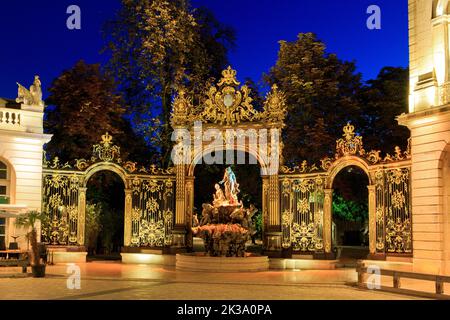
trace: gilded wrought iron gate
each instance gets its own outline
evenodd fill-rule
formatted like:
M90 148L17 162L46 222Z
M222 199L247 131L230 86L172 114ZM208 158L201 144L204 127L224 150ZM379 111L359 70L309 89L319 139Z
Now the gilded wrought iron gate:
M332 187L334 177L343 169L349 166L358 166L366 172L369 178L369 225L370 250L371 254L393 254L410 255L412 251L412 237L410 171L411 166L409 146L407 151L403 152L396 146L394 155L386 155L383 159L378 151L366 152L363 147L362 137L355 134L355 128L348 123L344 128L343 137L337 140L335 157L322 159L320 168L315 165L308 165L305 160L300 166L292 168L282 167L280 171L280 197L282 245L285 249L291 248L293 252L306 253L330 253L333 246L331 237L332 219Z
M282 237L282 246L287 249L291 246L294 251L311 252L323 250L324 246L323 241L323 216L324 194L324 179L320 176L315 177L293 178L285 177L281 183L281 202L282 224L283 228Z
M412 232L410 194L410 167L379 170L375 173L376 205L376 250L380 253L412 253Z
M85 242L85 234L86 188L89 178L98 171L112 171L121 177L125 186L125 207L124 232L125 246L144 247L162 247L171 245L172 233L174 224L175 200L175 177L173 167L165 170L153 166L138 168L135 162L123 162L120 156L120 148L112 143L112 137L106 132L99 144L93 146L93 153L90 160L82 159L75 160L73 165L60 163L58 157L48 162L44 156L43 185L43 198L42 211L48 215L48 221L42 225L42 241L51 245L76 246L83 246Z
M131 220L132 228L131 245L142 247L160 247L171 244L171 232L173 227L174 217L174 205L175 207L174 189L175 181L168 179L144 179L134 178L132 184L132 209Z

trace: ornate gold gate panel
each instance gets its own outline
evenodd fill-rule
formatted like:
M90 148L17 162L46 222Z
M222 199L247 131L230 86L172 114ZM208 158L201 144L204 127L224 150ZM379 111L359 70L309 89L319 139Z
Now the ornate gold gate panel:
M171 245L171 240L174 217L174 212L175 202L174 193L175 181L172 179L143 179L135 177L132 182L132 206L131 223L132 225L131 246L144 247L161 247Z
M324 194L324 178L320 176L312 177L289 177L285 176L281 183L281 201L282 223L282 244L283 248L288 248L292 246L293 251L309 252L322 251L324 247L323 240L323 216Z
M357 166L366 172L369 178L369 246L371 255L400 254L409 256L412 252L412 235L410 178L411 174L410 150L403 152L396 146L394 155L386 155L383 159L378 151L365 152L363 145L363 137L356 135L354 126L347 124L343 129L343 137L337 140L335 157L322 159L320 167L313 165L308 165L305 160L300 166L290 168L283 166L280 170L280 198L282 237L282 244L285 249L291 248L293 252L306 253L331 253L333 244L331 243L332 213L332 187L335 176L343 169L350 166Z
M377 205L376 210L377 235L376 248L377 252L398 253L412 254L412 230L410 202L410 166L390 169L380 170L376 172Z
M59 245L76 245L78 242L78 202L81 177L75 174L50 174L44 175L43 186L43 211L47 213L49 218L48 223L42 226L42 233L43 241L50 244Z
M42 241L51 245L76 245L83 246L85 242L85 219L87 182L91 176L100 171L111 171L120 176L124 183L125 189L124 246L147 247L159 248L172 245L172 232L174 223L175 201L174 194L176 181L173 167L165 170L153 166L139 168L135 162L123 162L120 156L120 148L112 143L112 137L106 132L99 144L93 146L93 153L91 159L76 159L73 164L61 164L58 158L48 161L44 158L43 183L43 200L42 211L48 215L48 222L42 226Z

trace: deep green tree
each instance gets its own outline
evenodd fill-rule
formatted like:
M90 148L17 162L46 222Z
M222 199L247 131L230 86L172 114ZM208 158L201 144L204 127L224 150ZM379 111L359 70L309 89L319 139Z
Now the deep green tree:
M62 162L70 161L79 158L89 159L92 154L92 145L97 144L104 133L109 132L114 138L114 143L121 146L122 156L125 160L131 153L135 159L144 161L150 156L149 152L145 145L144 141L135 135L130 125L123 117L124 111L122 98L118 93L113 79L103 74L98 64L87 64L83 61L79 61L74 67L63 72L58 78L54 80L49 90L50 94L46 102L49 106L46 111L45 128L46 132L53 134L52 141L46 145L47 154L52 157L58 156Z
M264 107L265 98L262 94L262 90L261 86L252 79L250 78L246 78L244 84L250 89L250 93L249 96L253 99L252 104L255 109L259 111L263 111Z
M399 125L396 120L397 116L408 112L408 96L409 72L407 68L385 67L380 72L376 79L368 81L361 91L359 97L363 115L362 120L363 122L360 128L366 150L380 150L386 153L393 153L394 148L398 145L405 151L410 133L408 128Z
M287 164L297 164L303 160L311 162L316 162L325 156L333 154L336 138L341 136L343 126L349 121L358 121L360 116L360 108L356 96L360 89L361 83L361 76L355 72L355 63L340 60L335 54L328 54L324 43L319 40L313 33L300 33L296 41L291 42L281 41L277 62L265 77L266 82L271 85L276 84L285 92L289 111L283 136L285 141L284 158Z
M97 240L99 235L102 230L101 220L102 204L87 204L86 209L86 216L85 221L86 229L86 246L90 255L95 254L97 245Z
M107 48L112 55L108 68L118 81L128 107L128 114L138 129L146 135L148 141L157 147L160 153L160 164L165 165L170 163L171 143L170 113L172 101L176 88L185 87L192 93L199 94L212 79L226 66L228 49L234 42L234 33L231 29L220 24L209 11L203 8L192 11L189 0L122 0L122 7L115 20L108 23L106 28Z

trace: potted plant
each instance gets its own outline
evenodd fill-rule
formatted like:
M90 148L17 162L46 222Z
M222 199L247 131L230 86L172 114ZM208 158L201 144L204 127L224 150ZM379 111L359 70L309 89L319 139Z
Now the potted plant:
M29 211L25 213L20 215L16 219L16 226L31 230L27 233L27 237L31 245L31 253L30 262L32 270L33 277L45 277L45 262L41 259L40 250L37 239L37 233L36 224L39 220L41 223L45 223L47 216L43 213L36 211Z

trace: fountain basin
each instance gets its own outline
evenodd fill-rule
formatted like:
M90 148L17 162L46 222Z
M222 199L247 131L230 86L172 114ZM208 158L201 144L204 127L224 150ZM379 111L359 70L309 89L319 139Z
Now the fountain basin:
M269 270L269 258L266 256L259 256L247 253L245 257L213 257L206 255L203 253L191 253L187 254L176 254L176 269L181 271L202 272L212 272L216 273L235 272L257 272Z

